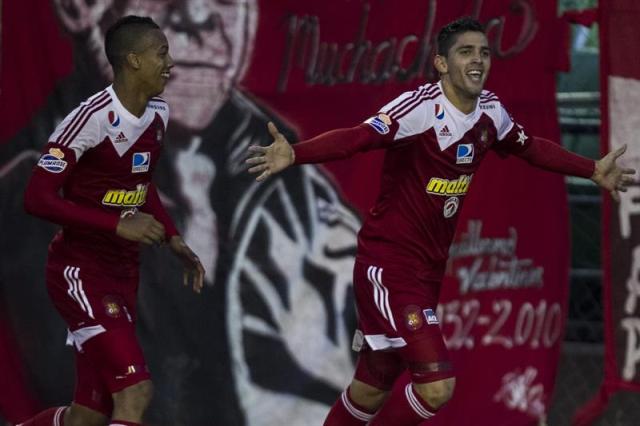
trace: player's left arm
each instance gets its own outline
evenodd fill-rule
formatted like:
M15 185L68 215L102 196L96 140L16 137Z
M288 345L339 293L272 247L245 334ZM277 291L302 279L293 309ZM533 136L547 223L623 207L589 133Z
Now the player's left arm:
M511 154L523 159L533 166L541 169L566 175L588 178L610 193L615 200L619 200L618 191L625 192L627 187L635 181L631 176L635 174L635 170L618 166L617 161L623 154L627 147L624 147L609 153L597 161L592 160L569 151L558 144L543 138L528 135L524 128L515 122L502 106L500 106L501 117L498 132L498 141L493 147L499 154Z
M517 155L532 165L542 169L567 175L588 178L610 193L614 200L619 201L618 191L626 192L628 186L634 182L632 175L636 173L634 169L621 167L616 161L625 153L626 146L610 152L600 159L595 161L581 156L566 150L558 144L542 138L534 137L528 147Z
M195 292L199 294L203 287L205 271L198 257L189 247L178 232L173 221L162 204L156 186L150 182L147 193L147 198L145 204L141 207L141 211L150 214L165 227L165 234L168 240L170 249L182 262L184 267L183 278L184 285L188 286L191 277L192 283L192 287Z

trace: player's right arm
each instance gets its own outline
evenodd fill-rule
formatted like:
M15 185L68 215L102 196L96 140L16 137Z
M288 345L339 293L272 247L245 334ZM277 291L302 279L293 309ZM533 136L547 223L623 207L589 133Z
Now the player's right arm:
M65 132L65 128L72 129L74 112L60 124L43 149L42 155L32 173L24 195L24 208L27 213L63 226L84 227L102 231L113 232L125 239L150 244L164 240L164 227L149 214L138 213L122 219L118 213L76 203L62 197L61 190L74 169L83 152L97 145L100 139L99 124L93 117L89 118L81 129L70 139L65 136L73 133Z
M419 109L421 102L420 94L424 92L426 88L422 87L412 92L406 92L385 106L376 114L357 126L329 131L306 141L301 142L292 146L278 130L273 123L268 123L268 128L273 138L273 143L268 146L249 146L250 157L245 162L251 166L247 171L258 174L256 180L261 181L273 174L277 173L294 164L318 163L347 158L359 152L390 147L396 141L408 138L428 128L428 116Z

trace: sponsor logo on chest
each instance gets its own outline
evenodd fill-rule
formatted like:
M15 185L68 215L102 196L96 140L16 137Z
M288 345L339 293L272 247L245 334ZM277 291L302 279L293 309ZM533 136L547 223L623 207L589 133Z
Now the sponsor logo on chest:
M456 164L469 164L473 162L474 156L474 144L459 144L457 147Z
M445 196L457 196L464 195L468 192L473 175L462 175L458 178L453 180L435 177L431 178L426 186L426 192L430 194Z
M150 159L150 152L139 152L137 153L133 153L132 160L132 173L141 173L149 171Z
M118 189L109 189L102 198L102 205L122 207L138 207L145 204L148 184L138 184L134 190Z

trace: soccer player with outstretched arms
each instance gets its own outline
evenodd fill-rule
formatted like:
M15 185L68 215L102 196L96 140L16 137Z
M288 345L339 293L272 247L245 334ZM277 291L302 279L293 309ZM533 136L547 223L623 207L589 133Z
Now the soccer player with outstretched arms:
M595 161L568 152L553 142L532 136L510 116L496 95L483 89L491 64L490 50L483 26L471 18L462 18L445 26L439 33L434 64L441 77L438 83L424 85L403 94L380 109L362 124L352 128L334 130L292 146L271 122L268 129L274 140L270 146L250 146L249 170L260 181L294 164L317 163L350 157L354 153L385 148L380 195L366 217L359 235L353 282L359 322L354 342L359 354L353 381L334 404L324 424L328 426L366 425L405 426L416 425L434 415L451 398L455 383L455 375L435 314L442 279L459 212L476 170L488 150L493 150L503 156L514 155L541 169L591 179L615 197L631 183L634 170L619 167L615 162L624 152L624 147ZM411 381L402 392L389 393L396 379L404 370L409 370Z

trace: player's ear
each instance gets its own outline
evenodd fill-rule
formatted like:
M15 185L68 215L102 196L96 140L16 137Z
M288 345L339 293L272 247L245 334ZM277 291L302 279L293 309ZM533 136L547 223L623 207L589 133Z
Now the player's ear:
M126 60L130 67L131 67L136 70L140 68L140 60L138 55L134 53L128 53L126 56Z
M434 60L434 66L436 70L437 70L440 75L445 74L448 72L448 68L447 64L446 57L445 57L441 55L435 55Z

